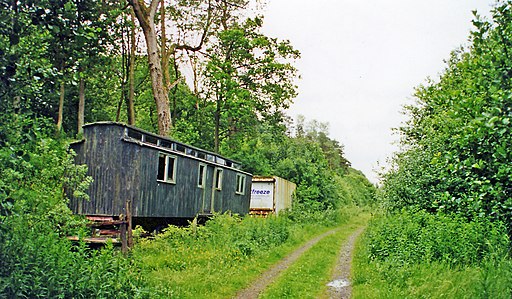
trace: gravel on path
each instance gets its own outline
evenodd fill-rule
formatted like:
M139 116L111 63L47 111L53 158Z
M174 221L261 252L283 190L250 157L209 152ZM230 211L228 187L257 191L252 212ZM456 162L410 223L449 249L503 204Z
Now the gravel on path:
M334 299L346 299L350 298L352 289L351 288L350 280L350 276L353 252L357 238L359 237L364 230L364 227L357 229L347 240L342 246L338 262L332 276L332 281L328 284L329 288L328 292L329 298Z

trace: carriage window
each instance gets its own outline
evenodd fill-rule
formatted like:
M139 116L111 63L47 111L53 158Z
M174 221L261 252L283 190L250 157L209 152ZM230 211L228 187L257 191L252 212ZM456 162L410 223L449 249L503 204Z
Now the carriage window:
M186 150L186 154L191 156L195 156L193 157L197 156L197 152L195 150L188 148Z
M216 168L215 171L215 178L214 182L215 182L214 186L216 190L222 190L222 183L223 173L223 169L219 168Z
M206 175L206 165L202 164L199 164L198 179L198 186L199 188L203 188L205 187Z
M246 176L241 174L237 174L236 185L236 194L244 195L245 193L245 188Z
M181 152L183 152L184 153L186 149L186 147L184 145L180 144L175 144L175 150Z
M127 136L134 139L142 141L143 135L143 134L137 131L131 129L127 129Z
M176 157L160 153L159 158L158 165L158 169L157 180L171 183L175 183L176 182L175 178L176 172Z
M144 135L144 142L149 143L156 145L158 141L158 138L155 137L150 135Z
M168 141L164 140L160 140L160 145L161 147L170 148L172 149L172 143Z
M223 159L219 157L216 157L216 163L223 165L226 165L226 161Z

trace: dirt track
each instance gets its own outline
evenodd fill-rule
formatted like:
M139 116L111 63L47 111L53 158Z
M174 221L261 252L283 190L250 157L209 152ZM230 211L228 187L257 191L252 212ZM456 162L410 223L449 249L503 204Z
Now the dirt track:
M336 228L312 239L265 272L249 287L239 292L235 298L240 299L247 299L258 298L259 294L263 292L269 284L271 284L280 273L285 270L299 258L302 254L324 238L338 231L341 228ZM329 287L329 294L330 298L350 298L351 293L351 289L349 281L350 271L351 266L352 254L357 237L363 232L364 228L360 228L350 235L348 239L343 244L335 271L334 271L332 280L333 286ZM341 285L335 284L341 281Z
M302 254L313 246L323 238L336 232L339 229L333 229L319 236L312 239L289 255L282 260L271 268L265 272L248 288L239 292L235 298L240 299L249 299L258 298L258 296L268 285L274 281L281 271L285 270L302 255Z

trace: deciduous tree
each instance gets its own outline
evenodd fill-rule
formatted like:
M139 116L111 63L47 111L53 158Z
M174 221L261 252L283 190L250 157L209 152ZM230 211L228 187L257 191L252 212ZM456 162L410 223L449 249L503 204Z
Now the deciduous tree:
M259 17L253 19L248 19L241 24L235 24L231 27L219 33L216 43L207 49L208 59L205 69L204 78L204 97L214 105L214 150L218 152L223 140L233 142L237 136L244 136L259 122L268 122L277 125L282 124L284 120L283 110L289 107L296 92L294 82L296 71L290 61L299 57L299 52L293 49L289 42L267 37L260 32L263 20Z

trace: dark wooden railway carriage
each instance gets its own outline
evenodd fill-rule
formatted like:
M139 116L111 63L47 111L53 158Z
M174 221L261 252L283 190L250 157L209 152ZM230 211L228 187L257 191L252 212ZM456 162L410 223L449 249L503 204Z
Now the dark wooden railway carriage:
M71 145L77 154L76 163L88 165L88 173L94 180L88 191L91 200L71 199L70 206L75 213L92 216L117 216L125 213L126 202L131 202L131 213L133 218L191 218L216 212L230 211L240 214L245 214L249 212L250 195L252 175L241 170L240 164L216 154L194 147L124 124L108 122L88 124L84 126L84 139Z

